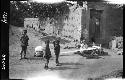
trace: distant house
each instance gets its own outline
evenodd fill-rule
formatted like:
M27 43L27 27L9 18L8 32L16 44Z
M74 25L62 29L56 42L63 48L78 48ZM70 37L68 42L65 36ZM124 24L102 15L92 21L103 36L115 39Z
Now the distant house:
M40 25L39 18L25 18L24 21L24 27L27 28L33 28L38 31L39 31Z

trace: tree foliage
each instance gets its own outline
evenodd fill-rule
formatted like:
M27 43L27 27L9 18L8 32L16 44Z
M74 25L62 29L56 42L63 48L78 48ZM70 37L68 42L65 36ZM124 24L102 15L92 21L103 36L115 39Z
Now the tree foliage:
M11 1L10 4L10 24L16 25L19 26L23 26L23 22L24 18L33 18L38 17L41 21L49 17L50 18L54 18L52 19L58 20L58 18L63 16L64 18L67 14L68 16L69 11L69 7L66 2L59 3L57 4L58 3L50 4L39 3L33 2L29 2L25 1L27 2L17 1Z

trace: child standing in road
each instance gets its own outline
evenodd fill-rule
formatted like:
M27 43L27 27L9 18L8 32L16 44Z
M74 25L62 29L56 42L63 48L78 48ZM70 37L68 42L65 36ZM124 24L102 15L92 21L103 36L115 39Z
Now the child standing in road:
M21 41L21 45L22 49L20 54L21 56L21 60L22 58L22 54L24 51L24 57L26 60L26 54L28 43L29 37L27 35L27 30L23 30L23 33L20 40Z
M57 40L53 42L54 46L54 50L56 58L56 66L60 66L59 62L58 58L59 60L60 48L60 43L59 45L60 41L58 39Z
M46 60L45 67L43 68L48 69L49 59L50 61L51 56L51 52L49 46L49 40L47 40L46 43L46 45L44 57Z

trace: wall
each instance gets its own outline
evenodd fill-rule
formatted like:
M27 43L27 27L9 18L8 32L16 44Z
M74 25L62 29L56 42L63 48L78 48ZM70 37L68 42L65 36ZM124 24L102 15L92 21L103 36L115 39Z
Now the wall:
M104 38L107 42L107 44L110 40L112 36L122 36L123 34L123 10L119 8L114 8L107 6L106 6L104 10L104 13L103 17L105 17L104 21L105 19L105 24L103 23L104 24L104 28L103 29L105 30L103 34L103 36L106 38Z
M81 37L84 37L88 42L89 40L89 25L90 15L90 11L91 10L87 9L88 10L82 9L81 22L81 31L82 29L81 33Z
M44 24L45 32L49 34L53 34L61 36L70 38L74 40L75 39L80 40L81 34L81 24L82 12L83 8L79 6L76 5L78 4L75 4L69 7L69 14L65 14L64 16L57 17L59 18L55 20L53 18L53 20L48 18L46 21L46 22L45 26ZM67 18L64 17L67 16Z
M100 41L98 41L104 45L104 46L108 46L109 41L111 40L112 36L122 36L123 34L123 10L121 8L117 8L113 6L115 5L112 5L104 3L89 3L88 6L89 8L93 8L99 10L103 10L103 12L101 18L101 27L100 25L101 34Z
M81 22L82 8L80 7L76 8L77 5L74 5L70 7L70 9L69 18L63 22L66 24L64 24L62 32L62 36L70 36L74 39L80 40L81 34Z

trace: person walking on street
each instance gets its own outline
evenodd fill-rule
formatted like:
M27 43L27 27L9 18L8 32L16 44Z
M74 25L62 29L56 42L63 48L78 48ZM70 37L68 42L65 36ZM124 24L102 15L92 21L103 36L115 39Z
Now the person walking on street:
M22 59L22 55L24 51L24 59L26 59L26 54L28 43L29 37L27 35L27 30L23 30L23 32L21 38L20 37L21 47L22 49L20 55L21 55L21 59Z
M49 46L49 40L47 40L46 43L46 45L44 57L46 60L45 66L44 69L48 69L49 67L48 68L49 61L52 56L51 57L51 52Z

